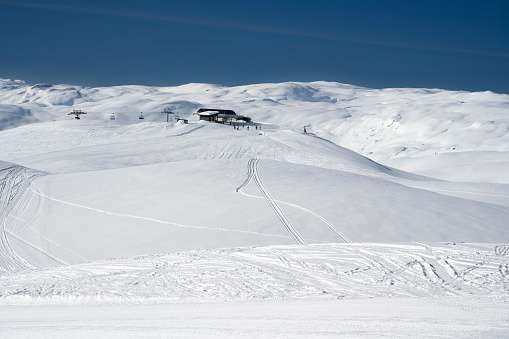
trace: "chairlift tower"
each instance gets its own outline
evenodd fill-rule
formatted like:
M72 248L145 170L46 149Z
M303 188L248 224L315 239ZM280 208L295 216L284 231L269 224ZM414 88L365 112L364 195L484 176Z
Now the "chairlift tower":
M161 113L163 114L167 114L167 122L169 122L169 115L171 114L175 114L175 112L174 112L170 109L169 108L165 108Z
M74 110L67 115L75 115L75 119L80 119L80 115L84 114L88 114L87 113L80 110Z

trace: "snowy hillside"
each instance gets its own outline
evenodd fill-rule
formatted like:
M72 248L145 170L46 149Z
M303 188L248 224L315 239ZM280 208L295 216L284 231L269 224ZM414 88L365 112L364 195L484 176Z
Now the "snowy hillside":
M97 306L94 312L117 313L139 304L243 302L269 302L258 309L261 316L278 301L297 302L294 312L308 321L300 324L278 323L271 317L269 338L289 331L279 326L318 326L317 313L332 318L329 335L366 336L357 321L339 330L334 314L349 300L375 299L375 308L384 309L385 300L396 299L407 305L416 300L439 317L450 307L478 310L488 307L482 318L463 313L431 320L466 336L504 337L508 333L509 250L509 95L417 89L371 89L326 82L249 85L231 88L214 85L196 84L164 88L137 86L90 88L62 85L33 85L20 81L0 81L0 301L6 309L0 309L0 333L32 336L38 328L24 329L23 310L37 314L47 307L56 315L55 326L67 322L68 305ZM191 113L202 107L219 106L253 118L253 122L235 129L231 125L200 121ZM234 331L216 330L217 337L257 335L241 322ZM177 109L190 123L167 121L160 112L166 107ZM110 336L130 336L129 326L105 315L104 321L120 326ZM388 337L394 337L391 320L372 314L370 320L380 321ZM88 112L79 121L67 115L74 108ZM203 315L201 321L217 316L214 311L200 313L190 305L190 313ZM130 319L138 322L135 332L145 327L143 317ZM442 328L428 332L424 336L440 336ZM327 305L322 314L307 309ZM394 317L401 317L408 309L395 309ZM419 318L415 326L425 328L426 318ZM401 324L409 336L417 329ZM298 330L294 336L313 336L308 332ZM167 331L155 329L157 336L169 336ZM90 330L98 321L79 325ZM206 333L216 326L204 324ZM63 336L79 331L71 327ZM103 307L115 304L112 312ZM240 313L247 311L237 304ZM361 307L372 305L366 300Z
M29 122L68 119L67 114L73 109L81 109L88 113L85 119L106 121L112 113L116 113L117 119L125 123L135 123L141 111L148 121L165 121L166 115L160 113L165 107L176 110L187 117L201 107L218 107L235 110L256 120L300 130L305 126L308 131L374 160L412 172L424 156L427 164L420 173L456 182L454 173L458 171L469 173L462 176L468 181L473 179L485 182L500 182L509 183L507 176L500 173L509 171L509 95L489 92L468 92L433 89L372 89L329 82L262 84L233 87L204 84L190 84L174 87L119 86L113 87L93 88L65 85L33 85L22 81L0 80L0 130L15 127ZM472 163L465 159L482 157L482 165ZM478 174L479 170L490 173L488 175ZM483 152L491 152L487 157ZM442 155L438 160L434 155Z
M265 124L260 135L255 125L235 130L231 126L205 122L192 124L154 123L127 124L72 119L24 126L0 133L0 147L7 163L0 172L5 176L2 192L8 213L4 211L5 229L11 239L8 246L31 266L44 267L51 264L70 263L150 253L241 246L330 242L371 242L448 241L493 242L508 238L509 202L507 185L485 184L454 184L399 171L378 164L353 152L317 137Z

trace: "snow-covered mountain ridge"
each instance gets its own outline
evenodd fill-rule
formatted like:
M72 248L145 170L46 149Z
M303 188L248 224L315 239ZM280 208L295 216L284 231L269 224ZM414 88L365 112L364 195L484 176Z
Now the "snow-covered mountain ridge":
M491 151L504 152L509 149L509 95L490 92L474 92L402 88L372 89L337 83L323 82L292 82L276 84L259 84L233 87L205 84L190 84L173 87L121 86L91 88L67 85L33 85L23 81L0 79L0 130L35 121L44 121L63 118L73 109L80 109L88 112L86 119L105 120L114 112L121 121L135 123L138 113L143 111L147 121L164 121L167 116L159 113L166 107L185 113L195 112L200 107L217 107L233 109L256 120L301 129L305 126L308 131L377 161L406 157L428 156L440 153L455 153L477 151Z

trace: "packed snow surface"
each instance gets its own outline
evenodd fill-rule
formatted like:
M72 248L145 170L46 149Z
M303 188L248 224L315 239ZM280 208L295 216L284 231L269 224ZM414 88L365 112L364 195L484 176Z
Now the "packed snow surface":
M1 336L86 337L106 331L113 337L145 336L238 337L314 337L318 336L383 337L412 336L509 337L509 244L509 95L420 89L371 89L326 82L267 84L233 87L199 84L163 88L136 86L92 88L64 85L32 85L22 81L0 80L0 286L0 332ZM237 122L238 130L227 124L199 121L193 113L200 107L222 107L253 118L252 124ZM166 107L178 110L190 123L166 122ZM76 108L87 112L79 121L67 114Z
M370 337L478 337L505 338L509 330L507 300L509 296L507 257L509 246L492 247L488 245L453 243L427 245L421 244L369 244L365 243L279 246L193 251L169 254L158 254L65 266L50 270L26 271L0 277L0 282L3 306L0 310L0 332L29 336L84 337L97 332L102 337L134 336L261 337ZM27 325L26 317L34 320Z

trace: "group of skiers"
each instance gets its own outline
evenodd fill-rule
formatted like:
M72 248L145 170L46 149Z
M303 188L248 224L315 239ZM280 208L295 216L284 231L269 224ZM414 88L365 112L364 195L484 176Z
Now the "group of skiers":
M233 125L234 129L239 130L240 126L241 125L234 125L236 124ZM261 130L261 126L255 126L256 131L257 130ZM243 129L245 126L245 124L242 124ZM249 126L247 126L247 130L249 130Z
M240 125L233 124L234 129L239 130L240 126ZM303 134L307 134L307 131L305 125L303 128ZM255 126L256 131L257 130L261 130L262 129L261 126ZM245 126L245 124L242 124L243 129ZM249 130L249 126L247 126L247 130ZM232 123L230 120L230 125L232 125Z

